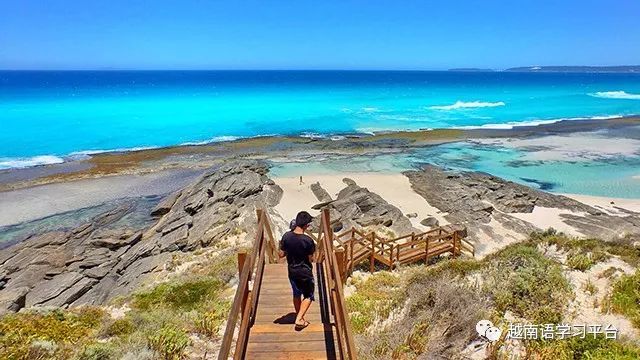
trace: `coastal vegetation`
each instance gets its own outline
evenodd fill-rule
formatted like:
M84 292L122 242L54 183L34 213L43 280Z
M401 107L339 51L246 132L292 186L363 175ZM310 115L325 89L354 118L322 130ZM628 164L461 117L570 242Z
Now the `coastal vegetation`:
M214 342L218 337L219 329L227 315L230 303L228 299L229 283L236 271L236 263L232 251L212 256L202 255L204 259L190 267L188 272L171 274L162 282L142 289L127 297L114 299L108 308L88 306L67 310L57 308L36 310L7 315L0 319L0 359L68 359L91 360L128 359L152 359L175 360L185 358L188 353L200 353L208 349L198 349L199 343ZM114 316L109 312L115 309L122 310L120 315Z
M365 359L412 359L420 357L439 357L456 358L472 351L469 347L470 342L477 341L474 324L481 319L489 319L506 333L509 323L558 324L567 319L570 304L578 292L595 293L599 290L589 279L583 288L575 288L567 276L572 270L585 271L594 265L612 257L618 257L634 265L640 256L625 239L613 243L592 239L576 239L551 230L531 234L527 241L511 245L481 260L467 259L444 259L430 267L415 265L392 272L356 275L353 282L355 290L347 302L361 357ZM517 344L507 342L504 336L495 346L488 348L486 356L500 360L518 352L524 358L547 359L632 359L640 357L640 346L634 341L606 339L603 335L595 338L555 340L524 340ZM640 329L638 301L640 297L640 272L614 279L608 297L609 308L602 307L603 313L609 309L626 317ZM546 254L545 250L551 244L566 254L562 261ZM580 254L589 254L584 264L576 260ZM605 270L610 278L616 270Z

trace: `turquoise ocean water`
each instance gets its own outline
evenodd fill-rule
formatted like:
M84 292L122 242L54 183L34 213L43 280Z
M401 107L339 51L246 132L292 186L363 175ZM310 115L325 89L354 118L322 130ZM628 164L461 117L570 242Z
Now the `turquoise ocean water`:
M579 118L602 118L640 114L640 74L513 73L501 72L472 73L450 72L248 71L188 71L184 72L126 71L84 72L0 72L0 169L31 166L58 162L95 152L209 142L233 138L276 134L289 135L319 134L323 135L390 130L481 127L508 128L516 124L532 124ZM474 169L501 172L492 165L495 161L467 163ZM615 173L622 174L629 165L624 158L621 165L612 164ZM538 179L544 182L540 177L517 173L512 178ZM442 154L459 150L442 148ZM435 162L438 156L428 154Z

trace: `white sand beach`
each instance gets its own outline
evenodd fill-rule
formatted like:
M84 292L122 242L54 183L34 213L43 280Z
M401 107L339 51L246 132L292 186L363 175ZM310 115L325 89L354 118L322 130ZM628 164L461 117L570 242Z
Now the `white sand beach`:
M298 211L305 210L309 211L313 216L319 212L309 209L319 202L310 189L311 184L317 182L333 197L347 185L341 179L348 178L353 180L359 185L383 197L386 201L400 209L405 215L414 213L418 216L410 219L417 229L427 230L428 228L420 224L421 219L432 216L436 218L441 225L448 224L443 214L436 208L432 206L422 197L412 190L411 185L407 177L401 174L379 173L347 173L336 175L307 175L303 177L304 184L299 184L299 177L274 177L273 180L283 189L284 194L280 204L276 206L276 210L286 219L293 219Z

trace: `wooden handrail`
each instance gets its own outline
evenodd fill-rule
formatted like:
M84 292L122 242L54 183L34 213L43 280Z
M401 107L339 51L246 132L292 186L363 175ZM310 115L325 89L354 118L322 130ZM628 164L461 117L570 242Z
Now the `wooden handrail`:
M460 255L464 251L475 257L475 248L471 243L459 236L458 232L440 227L417 234L413 233L390 239L385 238L374 232L365 233L361 230L353 228L344 231L334 236L334 240L340 239L337 243L345 252L346 276L352 272L355 265L368 259L370 272L375 271L375 261L384 262L391 270L401 261L403 253L411 252L411 256L406 259L406 263L414 262L423 259L426 265L429 258L443 253L439 251L429 253L430 249L442 249L438 247L443 244L449 244L450 248L445 251L450 253L454 258ZM423 249L424 257L415 256L415 249Z
M323 253L322 267L324 271L325 280L324 284L329 295L330 305L334 318L337 335L339 349L343 359L352 360L356 360L356 350L353 335L347 310L343 290L343 282L344 274L339 267L338 261L333 246L334 235L331 226L329 211L328 209L323 209L321 219L320 233L318 237L321 242L318 247L318 251Z
M257 217L257 228L252 251L245 261L240 274L240 278L231 309L228 316L226 328L222 340L220 351L218 357L219 360L228 360L238 319L241 315L241 321L235 348L234 359L241 359L245 350L248 337L248 330L254 320L257 301L264 268L267 258L272 262L277 262L277 250L267 215L264 210L259 209L256 211ZM255 271L254 289L249 289L249 284Z

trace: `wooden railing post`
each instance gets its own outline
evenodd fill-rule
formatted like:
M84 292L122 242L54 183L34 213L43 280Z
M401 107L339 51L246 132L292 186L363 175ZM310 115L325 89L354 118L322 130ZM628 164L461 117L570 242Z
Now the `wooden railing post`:
M390 263L390 269L393 270L394 268L393 257L394 245L392 242L390 245L389 261Z
M429 256L428 252L429 250L429 237L426 237L425 246L425 265L427 265Z
M345 253L343 249L336 249L335 252L337 265L340 273L340 279L342 284L344 284L346 280L346 274L345 276L346 271L345 266Z
M240 277L247 257L247 252L246 250L242 250L237 253L238 276L239 275Z
M457 232L454 231L453 236L452 243L453 241L453 259L455 259L457 255Z
M375 252L375 233L371 232L373 233L370 233L371 248L370 263L370 272L373 273L375 269L374 270Z

